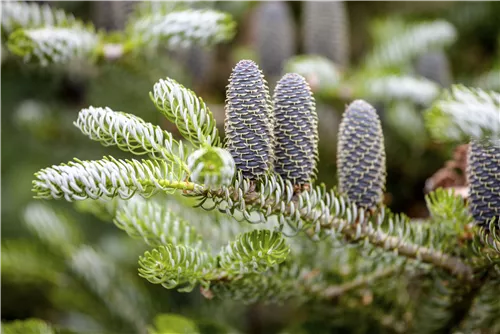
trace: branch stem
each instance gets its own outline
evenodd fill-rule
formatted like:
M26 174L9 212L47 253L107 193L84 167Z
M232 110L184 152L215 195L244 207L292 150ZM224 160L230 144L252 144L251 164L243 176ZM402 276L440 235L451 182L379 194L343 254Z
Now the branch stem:
M279 205L271 204L277 201L267 201L260 206L260 197L258 193L252 195L248 194L240 198L237 192L233 192L232 198L235 203L242 201L249 206L253 205L259 207L259 211L274 214L283 214L289 217L293 217L298 218L306 222L313 222L315 216L319 218L320 227L323 229L333 229L344 236L348 241L357 241L365 238L372 245L408 258L415 259L443 269L452 274L458 278L469 282L473 280L473 272L472 267L465 263L461 259L439 251L403 240L396 236L393 236L374 228L371 224L346 224L346 222L336 217L326 219L316 208L308 213L301 211L299 216L292 212L290 203L287 204L284 211ZM218 191L213 191L210 196L214 197L223 198L224 194ZM323 208L327 208L327 204L320 206Z
M329 286L322 290L317 292L319 296L325 299L331 300L336 298L352 290L362 287L371 283L377 280L391 275L398 270L396 267L391 267L373 273L369 275L363 277L359 277L353 280L339 285L335 285Z

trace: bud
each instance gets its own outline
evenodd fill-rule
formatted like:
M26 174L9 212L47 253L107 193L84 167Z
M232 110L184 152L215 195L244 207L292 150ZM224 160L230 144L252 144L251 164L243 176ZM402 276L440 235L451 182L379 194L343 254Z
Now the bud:
M362 100L356 100L350 104L344 114L339 128L337 160L339 183L339 190L358 206L367 209L373 209L382 202L386 176L386 164L383 134L381 124L375 109L369 104Z
M259 68L252 60L242 60L235 67L230 77L226 93L225 122L226 148L234 159L236 168L241 171L243 176L253 180L264 174L272 165L274 140L272 130L273 123L272 108L267 84Z
M470 143L467 173L470 186L469 197L469 209L477 224L482 226L486 226L489 221L494 218L496 219L496 225L500 226L499 222L500 216L500 140L490 141L479 141L475 140Z
M197 150L190 155L187 160L188 167L191 173L191 179L195 182L203 184L209 187L217 187L231 184L235 171L235 164L231 155L225 150L221 148L208 146Z
M274 133L276 142L275 151L275 171L284 179L289 180L294 184L309 184L314 177L318 153L318 123L314 100L308 84L302 76L294 73L289 73L282 77L277 84L274 95L275 123Z

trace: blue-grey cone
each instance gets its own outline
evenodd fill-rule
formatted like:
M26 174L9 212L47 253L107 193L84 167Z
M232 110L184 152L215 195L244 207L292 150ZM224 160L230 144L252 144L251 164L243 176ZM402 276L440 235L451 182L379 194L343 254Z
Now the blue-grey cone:
M272 166L274 137L272 131L273 121L272 106L266 81L257 65L252 60L241 60L235 67L230 77L226 93L225 120L226 149L230 152L235 162L237 169L241 171L243 176L249 179L256 179L267 171Z
M344 113L343 118L339 127L337 159L339 190L359 207L366 209L373 209L382 203L385 186L386 174L386 163L384 141L381 124L375 109L369 104L362 100L356 100L350 104Z
M487 140L483 141L474 140L470 143L468 159L468 164L467 173L470 187L469 194L469 209L474 219L478 225L487 227L488 222L495 218L496 226L500 226L500 141Z
M274 133L276 142L275 151L275 163L274 170L284 179L289 180L294 184L301 185L310 183L313 179L317 160L318 140L318 125L314 99L310 90L309 86L303 77L294 73L288 73L279 80L275 89L274 98L275 124Z

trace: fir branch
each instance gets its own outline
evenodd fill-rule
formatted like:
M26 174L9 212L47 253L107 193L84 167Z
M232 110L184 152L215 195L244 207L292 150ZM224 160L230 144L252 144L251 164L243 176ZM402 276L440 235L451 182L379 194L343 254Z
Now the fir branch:
M324 188L318 186L300 194L294 198L294 186L289 182L285 182L276 176L262 178L262 182L258 193L251 189L249 181L243 179L239 173L232 188L223 188L211 191L204 190L186 194L200 198L200 207L210 198L215 203L212 207L203 207L209 210L216 207L230 215L235 216L235 210L240 210L245 219L251 222L261 222L266 221L275 214L280 224L287 224L296 231L309 229L316 238L321 231L335 238L340 237L350 242L359 242L364 240L376 248L380 248L408 258L414 259L443 269L466 281L472 279L472 268L458 257L454 257L440 251L433 246L427 247L417 244L409 240L432 241L425 235L425 231L412 230L404 217L385 216L383 208L373 222L367 218L364 212L331 190L327 192Z
M143 239L145 243L152 246L169 245L184 245L193 248L200 248L202 243L201 237L193 227L186 221L171 211L168 206L161 205L156 201L149 200L147 201L139 197L134 197L129 200L122 203L116 213L114 220L115 225L126 232L131 237Z
M102 301L110 311L129 323L129 325L137 331L141 331L146 325L146 319L148 311L147 303L144 297L146 292L124 271L102 253L89 246L83 246L74 252L68 260L68 263L73 273L79 276L85 283Z
M226 271L232 274L242 274L252 272L260 273L267 270L268 268L281 263L285 260L290 250L281 233L267 230L256 230L238 236L236 240L222 248L220 255L220 266Z
M11 33L19 28L26 29L30 29L46 27L70 27L80 23L75 18L73 15L65 12L61 9L57 9L53 8L47 4L40 4L33 2L23 2L9 1L3 3L2 8L1 20L2 30L7 33Z
M100 199L87 199L75 202L74 201L74 206L77 211L91 214L99 219L104 222L111 222L115 216L115 215L120 203L116 198L110 200L108 199L98 198Z
M475 81L475 86L487 90L491 90L499 92L500 90L500 65L496 65L498 67L491 70L480 75Z
M3 334L9 334L36 333L39 334L54 334L63 333L70 334L73 333L67 330L62 331L54 327L48 323L42 320L34 318L31 318L23 320L16 320L8 323L2 322L1 328Z
M150 92L150 97L160 112L170 121L176 125L182 135L197 147L204 145L215 146L220 146L220 141L219 134L216 126L216 122L211 112L201 98L197 97L195 93L176 82L175 80L168 78L164 80L162 79L154 85L153 92Z
M137 4L135 16L139 17L138 18L150 15L161 14L165 15L174 11L177 11L189 9L195 9L210 8L214 6L215 0L183 0L167 1L147 0L143 0Z
M38 63L42 66L46 66L53 63L58 64L69 64L71 61L92 59L97 53L97 49L99 42L98 36L93 31L79 27L62 28L56 27L44 27L35 29L20 29L11 34L8 41L9 50L14 54L23 58L26 63L32 61Z
M497 274L490 275L481 287L474 299L467 317L461 325L461 328L466 332L477 330L491 331L493 333L500 331L500 300L496 294L492 293L500 284L500 279Z
M456 37L456 32L454 26L447 22L438 20L433 22L422 23L407 27L404 31L375 48L366 58L366 66L369 68L388 68L403 65L407 63L416 57L425 53L431 50L440 49L449 45L455 41Z
M179 174L179 178L184 178L184 173L189 174L189 169L185 161L186 150L182 143L175 140L171 134L160 127L144 121L137 116L121 112L117 112L113 111L109 108L98 108L90 107L81 110L74 125L80 129L83 134L105 146L110 146L115 145L122 150L130 152L136 155L147 155L154 159L170 161L175 163L180 167L182 174Z
M422 105L428 105L440 94L440 87L431 81L424 78L417 78L409 76L387 76L385 77L379 77L367 80L365 84L365 90L368 95L376 99L387 101L406 99Z
M170 244L152 250L151 252L147 251L139 260L139 275L154 284L160 284L169 290L180 286L179 291L188 292L192 291L196 284L205 282L205 278L210 272L213 265L213 261L207 253L181 245L174 246Z
M357 289L370 284L377 280L390 276L396 273L398 268L389 267L382 270L377 271L369 275L358 277L351 281L337 285L329 286L320 290L316 292L320 298L327 299L334 299L339 297L343 295L352 290Z
M313 91L322 91L326 92L337 89L343 77L341 72L337 65L328 59L317 55L301 55L299 56L295 56L288 59L284 66L284 71L288 73L297 73L306 78Z
M133 22L129 28L130 34L133 38L137 39L136 47L146 45L157 46L164 41L170 49L180 48L185 48L193 44L204 45L211 45L231 40L235 33L235 23L230 15L225 13L212 10L196 10L189 9L181 11L175 11L167 14L157 13L142 17Z
M281 265L273 267L262 273L254 273L238 276L230 280L215 280L211 281L210 290L202 290L202 293L209 298L228 299L242 302L245 304L252 304L257 302L270 303L281 303L293 299L296 304L304 303L312 297L308 292L317 281L321 279L321 275L317 272L290 262L286 262Z
M442 141L467 141L471 138L478 139L482 139L487 137L500 138L500 94L492 91L486 91L479 89L468 88L461 85L454 85L448 90L426 111L425 115L426 123L433 137Z
M149 197L160 191L168 192L178 190L194 190L201 187L193 183L181 181L175 177L173 167L163 160L145 160L139 161L134 159L130 160L118 160L112 157L106 158L102 160L94 161L83 161L76 159L68 163L43 169L35 174L36 178L33 182L33 190L36 194L34 198L55 199L63 198L68 201L81 200L88 198L112 198L118 196L123 199L127 199L137 193L144 197Z

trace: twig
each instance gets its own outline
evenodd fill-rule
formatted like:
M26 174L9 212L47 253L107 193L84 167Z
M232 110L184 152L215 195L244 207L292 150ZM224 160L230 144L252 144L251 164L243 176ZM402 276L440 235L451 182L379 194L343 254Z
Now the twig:
M356 289L369 284L378 279L389 276L398 270L396 267L391 267L376 272L366 276L357 278L352 281L339 285L335 285L327 287L327 288L317 292L322 298L327 299L334 299L354 289Z

